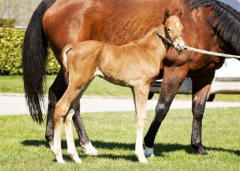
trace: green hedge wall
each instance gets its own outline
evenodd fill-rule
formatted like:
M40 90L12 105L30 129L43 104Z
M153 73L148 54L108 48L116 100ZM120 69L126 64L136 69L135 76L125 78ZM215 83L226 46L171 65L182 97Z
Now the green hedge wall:
M0 28L0 75L17 75L22 74L21 62L22 56L22 45L24 38L25 30L20 29ZM54 56L52 52L50 51L47 62L47 66L46 70L48 75L57 74L58 72L60 67Z
M15 19L8 19L0 18L0 27L11 28L13 28L15 24Z

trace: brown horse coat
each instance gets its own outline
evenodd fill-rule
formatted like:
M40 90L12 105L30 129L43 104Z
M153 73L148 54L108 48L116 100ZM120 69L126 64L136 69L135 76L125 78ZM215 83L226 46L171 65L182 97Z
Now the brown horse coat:
M73 44L67 45L63 50L61 63L63 64L69 76L69 84L67 89L63 96L56 105L54 117L55 124L54 135L54 143L53 150L56 156L57 162L64 163L61 153L61 133L63 118L67 117L66 127L68 147L68 151L70 155L77 163L81 163L80 157L78 157L71 130L69 118L71 118L80 99L83 93L96 75L101 77L115 84L130 87L132 88L136 111L137 133L135 153L141 163L147 163L142 145L143 139L143 133L146 117L146 107L150 84L156 80L159 74L160 69L160 65L163 59L167 55L168 46L164 44L155 32L154 28L140 40L136 42L132 42L126 45L120 46L116 46L97 41L91 40ZM166 18L165 26L162 25L158 27L163 36L167 35L177 50L183 51L185 47L185 43L180 35L182 35L183 26L179 18L174 15ZM70 111L70 117L66 114Z
M183 10L182 22L185 28L183 35L187 45L201 49L232 54L240 53L239 43L240 29L240 14L228 6L215 0L151 0L147 1L143 0L76 0L43 0L34 13L25 36L23 55L23 69L25 92L32 116L38 122L42 121L42 114L39 101L44 93L42 88L45 72L45 65L48 41L58 61L62 66L61 52L64 46L70 43L74 43L92 39L116 45L122 45L140 38L153 28L157 26L158 21L163 19L164 10L168 9L172 14L180 8ZM177 91L186 76L191 77L193 85L193 100L192 107L193 119L191 143L193 147L201 154L207 153L203 147L201 137L201 129L207 94L216 70L223 64L224 60L217 57L186 51L179 56L174 50L170 49L168 54L163 63L164 69L163 80L159 100L156 109L156 115L145 138L145 146L152 148L157 131L167 113ZM49 91L49 97L50 101L48 109L48 114L46 134L46 138L50 144L53 144L53 115L56 103L61 97L65 91L67 86L67 75L60 71L55 81ZM77 109L73 118L81 143L86 148L90 143L85 131L79 113ZM87 150L87 153L92 153Z

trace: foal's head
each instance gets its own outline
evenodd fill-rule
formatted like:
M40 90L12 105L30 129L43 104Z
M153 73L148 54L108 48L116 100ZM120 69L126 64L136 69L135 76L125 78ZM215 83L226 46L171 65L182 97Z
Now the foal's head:
M176 14L172 15L169 15L168 9L165 13L165 18L164 22L165 26L165 30L166 38L169 39L174 47L179 53L183 51L185 48L186 43L185 43L183 39L182 34L184 28L182 24L180 19L182 15L182 10L179 10Z

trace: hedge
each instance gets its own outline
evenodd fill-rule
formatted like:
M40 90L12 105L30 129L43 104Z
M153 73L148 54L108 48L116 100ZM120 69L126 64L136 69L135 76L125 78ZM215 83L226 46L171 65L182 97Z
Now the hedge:
M8 19L0 18L0 27L11 28L13 28L15 24L15 19Z
M4 28L0 28L0 75L17 75L22 74L21 62L22 58L22 45L24 38L25 30L19 29ZM46 71L48 75L57 74L58 72L60 67L52 52L50 51L47 62L47 66Z

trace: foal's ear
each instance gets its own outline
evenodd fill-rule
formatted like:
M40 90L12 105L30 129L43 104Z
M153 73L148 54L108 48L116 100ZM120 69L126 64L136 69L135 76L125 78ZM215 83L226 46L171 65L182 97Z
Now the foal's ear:
M177 15L180 19L182 15L183 14L182 9L180 9L175 13L176 17Z
M163 23L164 25L166 21L170 16L169 10L167 9L164 14L164 18Z
M170 17L170 13L168 9L167 9L164 14L164 18L166 19Z

